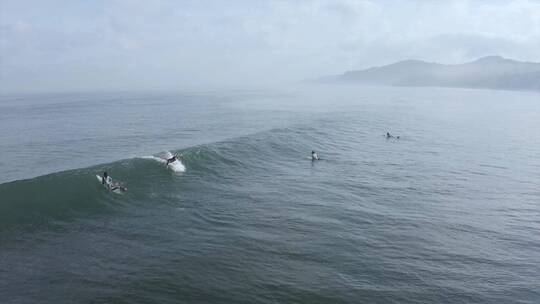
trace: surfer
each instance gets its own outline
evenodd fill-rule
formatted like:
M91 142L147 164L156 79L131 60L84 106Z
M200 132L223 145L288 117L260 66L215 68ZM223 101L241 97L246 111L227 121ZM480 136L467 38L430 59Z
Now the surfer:
M166 166L170 165L169 164L174 162L178 160L180 161L181 160L183 155L181 153L180 155L176 154L170 158L169 157L166 161Z
M319 158L318 154L314 151L311 152L311 157L312 161L319 160Z
M392 135L388 132L386 133L386 137L387 139L394 138L398 139L401 137L398 136L396 137Z
M127 191L127 188L122 186L119 182L113 182L112 178L109 176L107 172L104 172L101 180L103 185L107 187L110 191L115 191L113 190L119 189L122 191Z
M110 188L112 184L112 179L108 174L107 172L104 172L102 176L102 184L108 186Z

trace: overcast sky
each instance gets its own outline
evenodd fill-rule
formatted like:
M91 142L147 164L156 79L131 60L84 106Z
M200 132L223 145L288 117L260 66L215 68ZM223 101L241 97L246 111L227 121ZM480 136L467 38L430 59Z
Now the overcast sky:
M209 86L282 83L390 63L404 59L419 59L444 63L459 63L487 55L497 54L519 60L540 61L540 0L438 1L355 1L351 0L241 1L95 0L91 1L31 0L0 0L0 92L23 91L50 91L132 89L173 89L194 86Z

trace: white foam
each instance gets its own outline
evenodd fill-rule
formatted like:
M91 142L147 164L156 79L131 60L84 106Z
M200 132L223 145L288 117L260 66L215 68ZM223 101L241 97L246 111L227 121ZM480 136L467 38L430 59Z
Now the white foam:
M149 159L154 160L163 164L167 163L166 162L166 160L162 158L153 156L142 156L141 158L145 159Z
M185 172L186 168L180 160L177 160L173 162L168 164L166 167L175 172ZM154 156L144 156L140 158L147 159L151 159L158 162L162 164L166 164L168 159L174 156L173 155L170 151L166 151L165 154L165 158L158 157Z
M168 168L169 168L175 172L185 172L185 167L181 161L179 160L177 160L173 162L168 164Z

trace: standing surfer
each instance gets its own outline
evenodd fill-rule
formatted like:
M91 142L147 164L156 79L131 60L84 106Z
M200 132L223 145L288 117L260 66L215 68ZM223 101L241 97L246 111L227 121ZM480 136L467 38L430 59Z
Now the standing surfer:
M182 161L181 160L183 156L182 154L178 155L179 154L176 154L170 158L169 157L166 161L166 166L170 165L169 164L174 162L178 160L178 161Z

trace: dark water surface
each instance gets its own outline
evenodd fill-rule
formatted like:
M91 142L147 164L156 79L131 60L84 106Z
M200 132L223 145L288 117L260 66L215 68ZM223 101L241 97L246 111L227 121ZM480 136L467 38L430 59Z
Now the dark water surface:
M0 103L0 303L540 303L540 94L448 89L346 88L303 88L272 92L142 93L97 93L3 96ZM166 151L183 152L186 171L179 174L166 169L162 163L141 157ZM105 170L130 189L123 196L110 193L97 183L95 175ZM322 161L310 162L310 150L320 151ZM386 131L400 135L400 140L384 138Z

